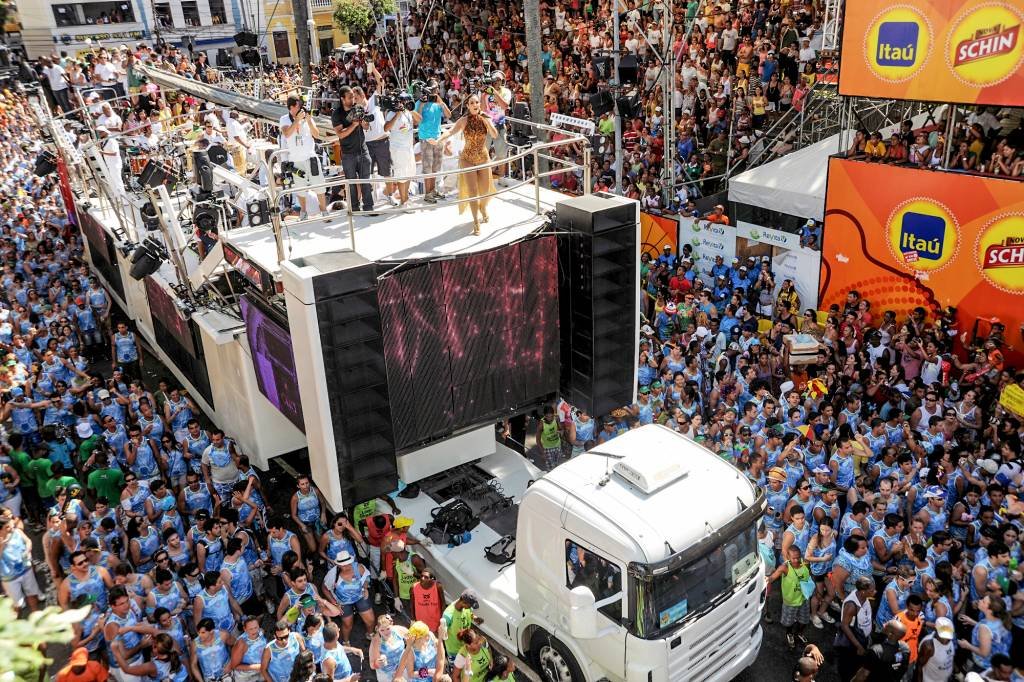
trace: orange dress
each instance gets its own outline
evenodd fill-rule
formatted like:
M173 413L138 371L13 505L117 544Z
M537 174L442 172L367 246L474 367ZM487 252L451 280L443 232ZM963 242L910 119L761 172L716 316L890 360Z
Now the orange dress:
M487 128L485 124L479 117L469 116L463 130L464 144L459 160L460 169L480 165L488 162L490 158L487 147ZM466 201L474 198L474 193L470 190L466 173L459 173L459 213L465 212ZM484 189L478 187L475 196L494 192L494 186L491 173L487 172L487 185ZM490 197L480 200L483 207Z

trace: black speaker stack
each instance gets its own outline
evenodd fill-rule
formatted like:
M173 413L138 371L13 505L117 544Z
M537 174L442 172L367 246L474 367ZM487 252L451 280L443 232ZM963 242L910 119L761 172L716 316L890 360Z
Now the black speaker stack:
M637 56L630 54L620 56L618 71L618 81L620 85L625 84L636 84L638 80L638 73L639 69L638 65Z
M335 445L343 499L357 501L368 500L395 490L398 480L394 433L389 397L377 283L377 268L375 264L354 253L327 254L335 271L314 278L313 284Z
M637 307L638 228L635 202L620 202L591 195L568 199L557 204L554 224L558 230L559 290L559 308L561 336L561 353L560 392L565 401L598 417L632 402L636 370L635 348Z

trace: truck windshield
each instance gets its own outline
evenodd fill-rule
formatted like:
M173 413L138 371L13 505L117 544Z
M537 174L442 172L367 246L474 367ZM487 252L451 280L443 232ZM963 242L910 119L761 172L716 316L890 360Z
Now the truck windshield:
M734 588L750 576L758 562L756 528L751 525L702 557L674 571L654 576L648 584L646 604L641 609L643 622L637 633L646 638L660 638L681 623L696 618L709 611L731 594Z

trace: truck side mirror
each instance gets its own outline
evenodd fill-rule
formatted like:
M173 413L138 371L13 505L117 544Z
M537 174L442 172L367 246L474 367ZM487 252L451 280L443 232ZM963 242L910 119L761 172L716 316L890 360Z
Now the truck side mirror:
M598 628L596 598L588 587L580 585L570 590L570 596L569 631L574 639L592 639L596 637Z

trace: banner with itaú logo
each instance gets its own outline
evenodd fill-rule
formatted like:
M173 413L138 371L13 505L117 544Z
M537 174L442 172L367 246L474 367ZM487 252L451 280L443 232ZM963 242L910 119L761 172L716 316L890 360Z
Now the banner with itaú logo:
M855 290L872 302L876 319L885 310L894 310L901 321L918 305L930 311L954 305L964 329L976 319L998 317L1007 327L1007 343L1019 351L1022 346L1020 326L1024 319L1024 185L1018 181L892 166L835 158L829 162L820 286L820 308L827 309L833 302L842 306L849 291Z
M1017 106L1024 105L1024 34L1024 0L857 0L845 3L842 50L839 84L839 94L880 98Z

